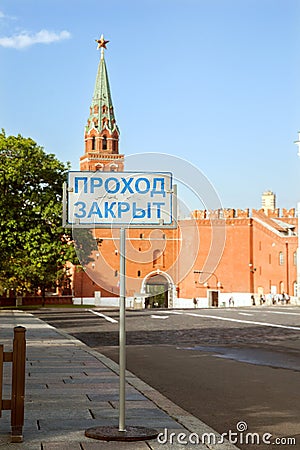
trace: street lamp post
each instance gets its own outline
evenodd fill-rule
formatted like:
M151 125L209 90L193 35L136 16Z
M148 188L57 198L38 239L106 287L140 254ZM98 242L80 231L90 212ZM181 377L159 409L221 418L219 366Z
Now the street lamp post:
M216 287L218 290L221 286L221 283L219 281L217 275L213 272L209 272L205 271L193 270L194 274L207 274L211 276L214 276L216 281ZM197 282L198 281L194 282L197 283Z

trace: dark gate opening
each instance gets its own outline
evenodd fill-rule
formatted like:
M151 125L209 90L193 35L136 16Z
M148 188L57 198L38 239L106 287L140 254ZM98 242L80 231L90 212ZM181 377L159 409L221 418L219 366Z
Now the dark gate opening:
M209 290L209 306L212 307L218 307L219 305L219 293L220 292L211 290L210 292Z
M150 295L145 299L145 308L168 308L168 282L164 276L157 274L148 279L146 283L146 293Z

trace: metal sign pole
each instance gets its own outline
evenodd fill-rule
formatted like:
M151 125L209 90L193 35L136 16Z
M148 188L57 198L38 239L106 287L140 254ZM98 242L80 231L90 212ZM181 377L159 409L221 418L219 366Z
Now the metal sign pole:
M126 431L125 426L125 383L126 361L126 339L125 322L126 300L126 268L125 263L126 241L126 230L123 226L120 230L120 304L119 308L120 312L119 329L119 431L123 432Z

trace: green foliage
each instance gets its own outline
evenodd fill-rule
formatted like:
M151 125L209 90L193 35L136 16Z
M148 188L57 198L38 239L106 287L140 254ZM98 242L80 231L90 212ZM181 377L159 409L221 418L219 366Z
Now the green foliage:
M26 291L31 293L38 288L43 290L62 280L66 276L65 265L66 261L77 263L75 251L69 231L65 230L61 224L62 204L62 185L65 180L69 166L61 162L52 154L48 154L30 138L25 138L20 135L6 137L4 130L0 134L0 251L1 255L0 266L0 285L2 289L12 289L19 293Z

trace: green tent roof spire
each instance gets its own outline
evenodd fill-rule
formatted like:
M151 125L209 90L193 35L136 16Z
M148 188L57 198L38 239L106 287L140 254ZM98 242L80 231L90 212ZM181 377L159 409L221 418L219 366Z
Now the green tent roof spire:
M115 118L107 70L104 55L104 49L106 49L106 44L110 41L106 41L102 35L100 39L95 41L98 43L98 49L101 49L101 55L98 67L93 97L92 100L88 122L86 129L87 134L93 127L100 133L106 130L112 134L115 130L119 133Z

